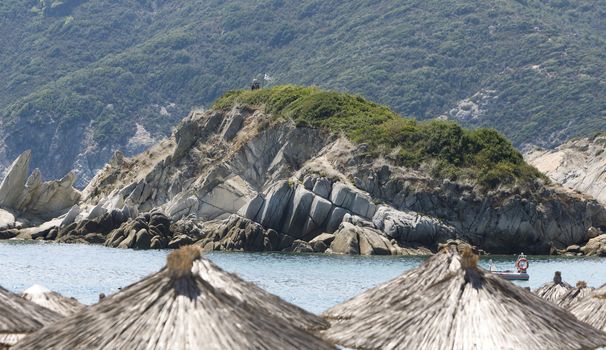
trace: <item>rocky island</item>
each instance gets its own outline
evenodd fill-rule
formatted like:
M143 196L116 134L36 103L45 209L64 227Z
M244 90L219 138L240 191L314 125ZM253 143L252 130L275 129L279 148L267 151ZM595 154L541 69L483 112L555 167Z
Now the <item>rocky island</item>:
M574 245L582 245L606 230L606 208L591 197L550 183L549 179L527 163L506 139L492 129L467 130L447 121L418 122L399 116L385 107L352 95L296 86L281 86L263 90L230 92L216 101L208 111L190 113L176 128L171 136L131 159L118 152L81 192L73 188L73 174L58 181L43 182L37 169L28 177L29 151L21 155L12 165L0 187L2 209L0 237L104 244L113 247L141 249L176 248L190 243L208 250L320 252L343 254L428 254L449 239L465 240L488 252L545 254Z

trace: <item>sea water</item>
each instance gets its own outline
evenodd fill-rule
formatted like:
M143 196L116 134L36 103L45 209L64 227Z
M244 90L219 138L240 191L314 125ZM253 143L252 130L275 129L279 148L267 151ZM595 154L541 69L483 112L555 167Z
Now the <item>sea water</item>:
M314 254L258 253L241 253L213 252L206 255L225 270L236 273L242 277L279 296L312 312L318 313L380 283L387 281L420 264L427 257L386 256L342 256ZM60 244L52 243L4 241L0 243L0 286L18 293L34 284L40 284L63 295L73 297L87 304L95 303L100 293L110 294L160 269L165 263L165 259L169 251L139 251L111 248L95 245ZM551 280L555 271L561 271L564 280L572 284L579 280L584 280L591 286L599 286L606 283L606 258L530 256L529 281L514 282L521 286L535 288ZM482 258L480 264L488 268L488 258L493 260L498 269L512 269L516 256L491 256Z

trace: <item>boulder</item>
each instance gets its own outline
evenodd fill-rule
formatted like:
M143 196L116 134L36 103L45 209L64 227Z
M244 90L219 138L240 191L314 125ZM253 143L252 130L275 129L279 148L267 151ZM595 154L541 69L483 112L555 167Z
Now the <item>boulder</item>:
M0 210L0 231L11 229L15 227L15 217L11 212L1 209Z
M297 186L287 212L282 230L295 238L303 237L306 233L305 231L307 222L310 216L310 210L316 196L311 192L305 189L301 186Z
M267 228L271 228L277 230L281 230L285 215L287 214L287 210L294 192L294 187L287 181L280 181L271 188L267 195L262 209L254 220Z
M336 231L339 227L342 222L345 215L349 213L347 210L339 207L333 207L333 211L329 214L329 218L328 221L326 225L326 232L331 233Z
M136 240L137 230L136 232L133 228L124 239L119 243L117 247L125 249L133 247L134 244Z
M58 226L63 227L64 227L73 223L76 219L80 213L81 211L79 206L75 204L75 205L72 206L63 219L60 225Z
M80 199L81 193L73 187L77 176L72 171L57 181L52 181L42 182L42 178L38 169L35 169L27 182L23 191L19 197L17 205L14 207L19 211L44 218L49 218L55 215L63 212L77 203Z
M587 235L589 239L594 238L602 234L603 232L598 228L592 226L592 227L589 228L587 232Z
M348 185L339 182L334 184L333 184L331 193L330 197L330 201L337 206L349 209L351 208L355 200L356 194Z
M14 208L18 203L19 198L24 190L28 171L29 171L29 164L31 157L31 150L27 150L20 155L11 165L6 173L6 175L0 185L0 206L6 208Z
M287 251L295 253L310 253L314 252L313 248L312 247L309 243L302 240L294 240L292 245L287 250Z
M581 251L581 247L578 245L571 245L566 248L566 252L571 253L579 253Z
M376 209L376 205L372 203L372 199L368 195L361 193L356 193L351 207L351 211L355 214L368 218L372 218L375 213Z
M151 241L152 237L148 230L144 229L142 229L137 232L135 241L132 247L133 248L139 250L149 249L151 244Z
M584 247L580 248L580 251L584 254L588 256L597 256L606 257L606 233L601 235L594 238L590 239Z
M91 209L86 218L88 220L93 220L99 217L100 217L106 213L107 213L107 209L104 208L102 204L103 203L98 203L96 206Z
M83 239L85 241L88 243L95 244L102 244L105 242L105 238L103 235L96 233L91 233L84 236ZM50 235L52 234L52 230L49 234Z
M452 227L445 224L436 219L410 211L401 211L385 206L380 205L372 219L374 226L383 232L388 236L396 239L399 243L408 242L416 242L424 244L434 244L437 242L445 241L456 236L456 230Z
M73 222L64 226L61 226L65 220L65 218L61 220L56 238L57 241L68 242L73 241L92 233L100 234L106 236L130 219L128 211L120 210L113 210L113 211L105 213L91 220L87 219L80 220L79 222Z
M312 190L315 184L315 179L310 176L306 176L303 180L303 187L307 190Z
M321 253L326 251L330 246L336 235L327 233L322 233L313 239L309 242L314 252L318 252Z
M262 209L265 202L265 199L262 194L258 194L240 209L239 208L238 215L239 215L249 219L254 219L258 216L261 209Z
M112 247L140 249L157 249L166 248L173 236L171 229L171 222L170 218L160 211L151 211L153 212L141 214L135 218L131 218L121 224L118 228L114 229L106 236L105 245Z
M16 237L19 233L19 231L15 229L7 229L9 230L4 230L0 231L0 240L4 240L9 239Z
M200 240L198 244L205 246L211 241L213 242L213 250L258 251L273 251L280 250L280 243L283 237L276 231L271 229L267 230L259 224L251 220L232 213L232 215L226 219L207 222L203 223L204 239ZM292 246L292 240L291 240L285 248Z
M291 236L287 235L283 235L280 239L279 247L278 250L280 250L280 251L288 249L293 244L294 240Z
M173 236L168 245L169 250L170 249L177 249L183 246L190 245L194 243L194 240L190 237L186 235L182 234L183 235Z
M340 229L335 233L335 237L330 246L331 252L335 254L345 254L356 255L360 254L360 250L358 237L358 233L354 226L348 223L343 223Z
M199 207L199 202L196 196L190 196L180 200L173 200L167 207L167 213L170 218L175 219L179 219L183 217L187 216L193 213L196 213Z
M395 252L394 248L388 239L379 231L374 229L368 228L358 228L358 232L359 248L361 255L390 255Z
M230 114L223 129L222 138L226 141L231 141L242 127L244 122L244 116L237 110L233 110Z
M316 232L323 229L326 225L327 219L332 209L332 203L325 199L318 196L314 196L313 202L310 208L309 215L307 221L303 230L303 234L306 235Z
M317 179L315 184L312 190L314 193L323 198L328 199L330 196L332 185L331 181L326 178L322 177Z
M399 247L393 245L387 237L380 231L370 227L362 227L354 225L348 222L343 222L338 230L334 235L334 239L330 246L331 253L342 254L379 255L384 255L399 254Z

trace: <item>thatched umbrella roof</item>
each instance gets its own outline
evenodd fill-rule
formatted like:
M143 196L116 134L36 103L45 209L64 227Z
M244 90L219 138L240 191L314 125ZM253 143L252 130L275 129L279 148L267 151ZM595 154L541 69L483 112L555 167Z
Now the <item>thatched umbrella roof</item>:
M59 314L26 300L15 294L1 287L0 288L0 349L4 345L13 345L26 334L33 332L61 318Z
M477 267L478 256L472 253L470 247L465 245L460 255L455 247L447 247L418 267L387 283L374 288L326 311L323 315L331 321L331 327L323 333L327 339L341 345L356 349L523 349L592 349L606 344L606 334L579 321L568 312L501 278Z
M200 250L193 247L186 247L169 254L167 266L160 271L79 312L24 338L14 349L147 349L330 349L334 348L319 338L298 327L298 325L313 326L323 325L323 320L313 320L318 318L224 271L200 255Z
M583 299L590 295L595 289L591 287L588 287L586 281L578 281L575 287L571 289L565 294L561 297L557 304L561 307L568 309L573 305Z
M563 296L573 289L571 285L563 281L560 272L556 270L553 281L546 283L533 292L540 297L546 300L558 305Z
M33 285L22 293L22 297L39 305L47 308L63 316L68 316L74 313L82 310L85 306L73 298L67 298L56 292L54 292L40 285Z
M588 296L571 305L569 311L580 320L585 322L596 328L606 332L606 284L595 290Z

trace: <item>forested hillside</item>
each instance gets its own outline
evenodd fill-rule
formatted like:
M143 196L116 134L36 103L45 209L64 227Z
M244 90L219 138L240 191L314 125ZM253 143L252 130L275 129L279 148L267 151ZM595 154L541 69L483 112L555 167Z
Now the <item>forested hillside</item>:
M4 0L0 2L0 138L0 161L4 166L22 150L33 147L33 163L55 178L75 167L85 179L104 163L115 148L135 153L166 133L191 108L207 106L227 90L245 87L253 77L268 74L275 78L273 84L293 83L353 92L387 105L403 115L424 119L439 117L457 120L468 126L489 126L499 129L519 146L528 143L553 146L574 135L587 134L606 127L606 2L585 0L410 0L404 1L258 0L208 1L180 0Z

